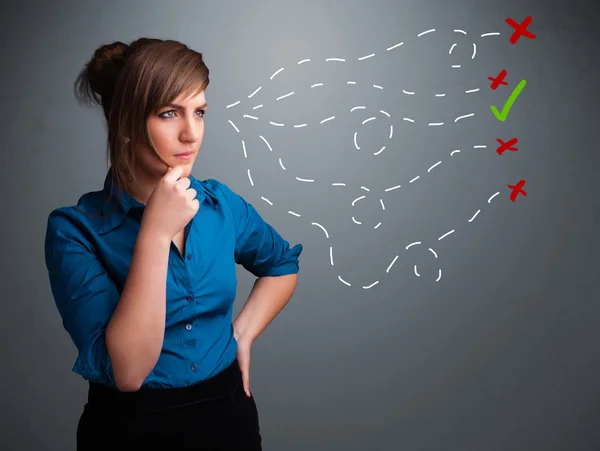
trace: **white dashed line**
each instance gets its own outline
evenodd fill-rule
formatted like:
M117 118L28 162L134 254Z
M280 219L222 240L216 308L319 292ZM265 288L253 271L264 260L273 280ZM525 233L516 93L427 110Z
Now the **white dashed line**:
M276 101L278 101L282 99L286 98L294 94L294 92L290 92L290 93L283 95L277 98L276 97Z
M468 222L472 222L480 212L482 210L477 210L477 211L468 221Z
M438 240L441 240L447 236L455 232L455 230L452 230L443 235L438 238Z
M429 29L431 30L424 31L418 34L417 37L420 37L426 34L428 34L435 31L435 29Z
M270 151L272 152L273 150L271 146L267 140L261 135L259 135L259 138L264 141L264 142L267 146L269 150Z
M329 234L325 228L320 224L315 222L312 222L311 225L314 225L322 229L325 234L326 238L329 239Z
M231 120L228 121L236 131L238 133L240 133L239 129L236 126Z
M395 190L401 187L401 185L399 185L389 188L388 188L383 191L388 192L394 190Z
M431 172L430 171L437 166L442 163L442 161L438 161L437 163L433 165L429 168L428 167L427 172Z
M369 289L378 284L380 282L378 281L375 282L370 285L366 286L361 287L364 289Z
M474 113L470 113L470 114L463 115L458 117L454 120L455 123L462 119L475 116L474 115Z
M355 206L356 202L365 198L367 197L363 195L364 196L361 196L357 198L352 201L352 206Z
M399 255L396 255L395 257L387 268L386 271L386 273L389 273L390 270L399 257Z
M263 88L261 87L258 88L247 97L250 98L251 98Z
M375 53L374 53L361 57L358 58L359 61L365 60L374 56L375 56Z
M389 51L392 50L398 47L403 45L405 43L401 42L397 44L394 44L396 45L390 47L385 50Z
M495 198L495 197L501 193L497 192L491 196L488 200L488 201L486 202L491 203L491 200Z
M281 68L271 75L270 79L272 80L274 77L282 71L285 69L283 67Z
M430 122L420 119L418 123L430 126L442 126L446 122ZM470 113L455 117L454 123L467 118L473 117L476 113ZM291 91L278 97L273 96L277 102L295 94L295 91ZM309 223L322 229L327 239L331 238L328 232L319 222ZM315 183L315 179L295 177L295 181L307 183ZM373 58L377 53L372 53L358 57L358 61L363 61ZM248 151L245 140L241 140L244 158L248 160ZM324 62L346 62L345 58L326 58ZM364 289L369 289L377 285L381 281L377 280L367 285L360 285ZM472 43L472 50L471 61L475 58L477 51L477 43ZM431 172L442 163L441 159L427 169L427 173ZM435 28L418 33L417 38L436 31ZM243 118L259 121L258 117L247 114L242 114ZM396 256L386 269L387 274L400 256ZM332 121L337 116L330 116L321 120L320 124ZM438 238L439 241L454 233L454 228ZM273 149L264 136L259 135L268 147L269 151L273 153ZM227 110L240 104L240 99L226 106ZM255 185L248 167L247 174L251 187ZM357 141L357 132L354 132L354 144L357 150L361 150ZM389 51L402 46L404 41L385 49ZM271 75L271 80L284 70L283 66ZM372 155L379 155L385 150L387 146L382 146ZM383 190L387 192L399 189L402 185L397 185ZM352 202L352 206L362 199L366 199L365 195L355 198ZM416 123L414 118L404 117L401 121ZM269 121L270 125L284 127L284 123ZM260 198L272 207L274 203L264 196ZM362 125L377 119L373 116L362 121ZM305 123L292 125L295 129L309 126ZM417 265L413 265L414 272L417 277L421 277ZM366 105L353 107L350 112L360 109L366 110ZM390 124L389 140L392 139L394 132L393 125ZM333 267L333 247L330 245L330 262ZM402 93L406 95L415 95L415 92L402 89ZM338 279L347 286L353 286L339 275ZM447 93L433 92L435 97L445 97ZM262 85L247 97L251 98L262 89ZM481 210L477 211L467 222L473 222ZM499 33L484 33L481 37L501 35ZM474 145L473 149L486 149L487 145ZM478 92L480 88L463 91L467 94ZM240 133L239 129L230 119L229 122L236 132ZM312 60L307 58L297 62L298 66ZM409 180L410 185L420 178L420 174ZM497 192L488 198L488 203L501 193ZM407 245L407 249L422 243L418 241ZM277 159L282 170L286 170L281 158ZM379 199L382 211L386 211L383 199ZM288 211L287 213L296 217L302 217L299 213ZM466 31L455 28L454 32L466 35ZM391 115L383 110L379 110L380 113L391 119ZM346 187L345 183L332 183L332 186ZM363 223L352 216L351 218L354 223L361 225ZM432 248L427 248L437 260L438 256ZM313 88L323 86L323 83L316 83L309 86ZM265 107L262 103L251 108L254 110ZM382 85L372 84L373 88L383 90ZM377 230L383 222L379 221L372 228ZM455 42L450 49L449 54L459 45ZM357 81L346 81L347 85L356 85ZM450 152L450 156L460 152L459 148ZM441 269L439 269L436 282L441 279ZM461 68L460 64L454 64L451 68ZM361 185L360 189L369 192L368 188Z
M351 286L351 284L346 281L339 275L338 274L338 279L344 284L348 286Z

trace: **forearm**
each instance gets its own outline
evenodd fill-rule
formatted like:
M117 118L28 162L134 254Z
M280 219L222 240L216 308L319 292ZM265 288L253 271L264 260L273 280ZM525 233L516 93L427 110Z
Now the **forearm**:
M163 343L166 313L166 283L170 245L170 241L159 237L148 228L141 226L134 249L126 282L116 309L106 329L106 344L111 361L116 385L122 391L136 391L154 367L159 358Z
M297 274L272 277L262 277L257 279L245 304L234 322L235 337L238 342L244 340L255 341L258 337L290 300L296 288L298 280Z

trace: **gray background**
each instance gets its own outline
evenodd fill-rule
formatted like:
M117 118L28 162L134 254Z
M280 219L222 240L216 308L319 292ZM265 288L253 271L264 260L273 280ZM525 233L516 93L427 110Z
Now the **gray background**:
M86 397L87 383L71 371L76 351L62 326L51 295L42 253L46 219L52 208L74 204L83 192L100 189L107 169L101 109L80 109L71 93L74 77L100 44L146 36L177 39L204 53L211 75L206 135L193 175L222 180L250 201L291 243L303 243L300 283L293 300L252 347L251 386L258 404L265 450L343 450L578 451L600 449L598 250L599 191L594 179L600 169L597 142L598 29L592 1L393 1L286 2L272 1L19 2L2 5L0 35L4 48L0 109L2 216L1 406L0 447L4 450L75 450L75 429ZM530 14L536 39L510 44L506 16L522 20ZM504 123L493 118L488 105L502 105L521 78L528 82ZM519 137L518 152L495 153L495 138ZM251 289L252 276L240 270L237 312ZM525 178L528 196L511 203L507 186ZM506 68L508 85L492 91L486 77ZM454 117L472 112L476 115L454 123ZM417 33L434 28L435 32L417 38ZM389 193L382 190L399 184L403 187ZM296 94L276 102L276 98L292 91ZM352 143L357 131L361 151ZM368 109L349 112L357 104ZM272 153L258 136L268 139ZM370 115L378 119L360 125Z

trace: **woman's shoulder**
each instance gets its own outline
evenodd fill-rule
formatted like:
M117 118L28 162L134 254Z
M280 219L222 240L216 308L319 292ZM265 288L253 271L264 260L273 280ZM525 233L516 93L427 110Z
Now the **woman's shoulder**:
M224 200L229 200L232 198L241 198L241 196L237 191L233 189L226 183L218 179L214 178L209 178L202 180L198 180L199 182L207 193L220 198Z
M85 229L92 229L96 228L102 219L104 210L103 205L105 195L100 191L91 191L80 196L76 204L58 206L51 210L47 219L47 234L50 235L60 232L79 233L85 233Z
M215 178L208 178L206 179L196 179L198 183L200 183L205 190L213 191L214 192L219 191L223 189L223 187L226 187L225 183L224 183L219 180Z

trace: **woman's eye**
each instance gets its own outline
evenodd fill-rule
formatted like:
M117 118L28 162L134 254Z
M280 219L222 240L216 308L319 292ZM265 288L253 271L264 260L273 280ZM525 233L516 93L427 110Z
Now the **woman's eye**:
M164 118L172 118L175 113L175 110L170 110L159 114L159 117ZM200 117L204 117L206 111L201 109L202 110L198 110L197 113L201 113Z

